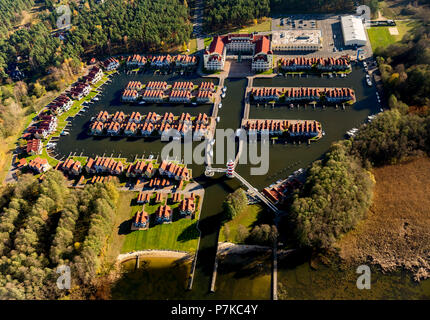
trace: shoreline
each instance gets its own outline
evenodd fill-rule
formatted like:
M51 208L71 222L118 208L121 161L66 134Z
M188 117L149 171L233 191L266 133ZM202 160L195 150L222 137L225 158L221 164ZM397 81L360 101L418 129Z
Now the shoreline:
M140 257L159 258L169 258L181 260L180 259L186 260L187 259L192 259L196 254L184 251L165 250L151 249L146 250L142 250L129 253L119 254L116 260L116 264L121 264L129 260L134 259L137 257L142 258Z

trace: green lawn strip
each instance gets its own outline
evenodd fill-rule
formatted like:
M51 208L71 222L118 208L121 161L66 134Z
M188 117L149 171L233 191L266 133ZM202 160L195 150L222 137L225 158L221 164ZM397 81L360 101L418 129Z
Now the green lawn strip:
M241 28L242 29L237 30L238 32L243 33L263 32L270 32L271 30L272 24L272 20L269 18L267 18L262 21L262 22Z
M204 43L205 49L208 45L209 46L213 39L213 37L208 37L204 39Z

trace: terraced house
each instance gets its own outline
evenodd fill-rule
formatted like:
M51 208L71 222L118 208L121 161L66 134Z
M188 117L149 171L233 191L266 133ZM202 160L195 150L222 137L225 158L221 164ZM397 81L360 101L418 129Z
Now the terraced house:
M189 171L186 166L180 166L177 164L163 160L159 167L159 172L161 176L166 176L169 178L173 178L176 180L181 180L188 181L191 177Z
M287 133L292 137L304 137L311 138L322 134L322 128L320 123L316 121L310 120L271 120L247 119L243 124L243 128L247 131L249 135L255 135L266 133L272 136L278 136Z
M93 174L108 173L112 175L120 175L124 170L124 166L121 161L117 161L112 158L102 157L97 157L95 160L91 158L88 160L85 169L88 173Z
M143 67L146 65L147 61L146 57L142 55L136 54L133 55L128 57L126 61L126 65L130 67Z
M28 165L29 169L31 169L34 173L39 174L48 171L51 167L48 162L47 159L38 157L36 157L36 158L30 161Z
M177 55L173 57L172 62L174 62L177 67L185 68L195 66L197 63L197 57L192 55Z
M139 98L139 94L137 90L133 90L125 89L123 93L121 99L122 101L127 102L135 102Z
M317 57L308 58L304 57L296 57L294 58L281 58L279 61L279 65L282 70L291 72L294 71L309 71L314 70L323 72L332 71L345 71L351 69L351 64L349 58L345 57L337 57L339 58L329 57L325 58Z
M95 84L101 80L103 76L103 72L102 69L96 66L93 66L90 70L88 76L87 74L84 78L84 82L91 84Z
M50 104L47 105L48 110L50 110L53 114L60 115L64 112L68 111L71 107L73 104L73 100L70 99L67 95L63 94L54 99Z
M181 201L179 208L181 216L191 216L194 214L195 210L195 199L192 195L191 197L185 199Z
M82 171L82 166L80 162L81 161L76 161L71 158L67 158L64 162L60 162L56 165L55 170L60 170L64 172L65 174L74 176L78 176Z
M149 203L151 198L153 194L154 193L148 192L146 192L140 191L138 197L136 201L138 204L142 204Z
M71 97L76 100L80 100L85 97L90 93L91 89L91 88L90 84L82 82L79 82L72 87L70 91Z
M279 100L282 93L282 91L276 88L253 88L251 94L255 101L261 102L273 101L277 101Z
M137 162L129 165L126 172L126 176L129 177L134 177L132 178L141 177L152 178L155 172L154 167L152 162L138 161Z
M119 62L116 58L110 57L112 58L109 58L103 62L103 67L104 67L106 71L111 71L117 69L119 66Z
M27 142L26 149L27 154L32 155L41 154L42 152L43 144L40 139L32 139Z
M132 223L131 230L147 230L149 227L149 217L148 213L144 211L144 207L142 211L138 211L135 215Z
M167 224L172 222L172 210L170 206L166 205L162 205L157 209L156 214L156 219L157 223L160 223Z

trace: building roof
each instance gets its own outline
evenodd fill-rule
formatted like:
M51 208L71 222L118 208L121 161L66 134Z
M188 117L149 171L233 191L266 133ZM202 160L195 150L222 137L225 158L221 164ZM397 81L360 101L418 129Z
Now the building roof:
M363 23L360 17L352 16L353 15L349 15L347 16L342 16L341 19L341 23L344 39L345 44L347 44L354 41L367 42L366 34L365 32Z
M211 43L208 50L210 54L214 53L218 53L220 55L224 54L223 53L224 48L224 44L223 40L220 36L216 36Z

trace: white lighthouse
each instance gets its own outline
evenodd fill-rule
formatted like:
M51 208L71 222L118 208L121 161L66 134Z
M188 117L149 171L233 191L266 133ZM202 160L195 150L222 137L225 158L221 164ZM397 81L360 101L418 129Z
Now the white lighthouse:
M226 173L227 177L232 178L233 178L234 174L235 165L234 161L230 160L227 163L227 169Z

